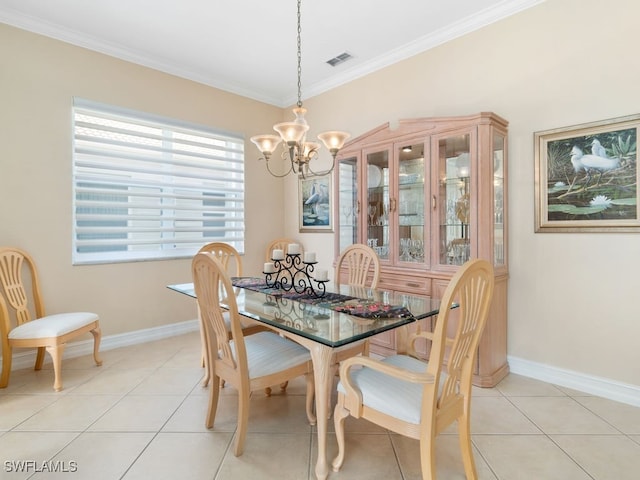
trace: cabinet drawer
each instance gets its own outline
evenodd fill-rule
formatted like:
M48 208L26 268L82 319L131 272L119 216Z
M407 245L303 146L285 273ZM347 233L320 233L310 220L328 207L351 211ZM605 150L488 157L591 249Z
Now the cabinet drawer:
M383 272L380 277L378 285L378 288L389 290L427 295L431 295L431 278L424 276L418 276L400 275Z

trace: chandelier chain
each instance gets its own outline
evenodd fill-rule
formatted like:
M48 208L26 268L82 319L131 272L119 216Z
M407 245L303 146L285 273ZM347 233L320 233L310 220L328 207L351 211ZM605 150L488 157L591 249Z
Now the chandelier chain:
M302 72L301 65L301 0L298 0L297 5L297 81L298 79L297 87L298 91L297 106L300 107L302 106L301 93L301 76Z

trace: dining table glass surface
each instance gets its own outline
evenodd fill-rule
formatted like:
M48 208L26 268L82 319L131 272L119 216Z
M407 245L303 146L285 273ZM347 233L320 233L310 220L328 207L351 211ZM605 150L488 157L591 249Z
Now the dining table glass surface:
M336 286L323 297L315 297L311 295L293 295L289 292L268 290L261 291L239 286L234 287L239 313L244 316L334 348L364 339L382 332L396 328L430 316L437 315L441 300L429 297L364 287L341 285ZM191 297L196 298L193 283L168 285L168 288ZM237 285L238 277L232 279Z

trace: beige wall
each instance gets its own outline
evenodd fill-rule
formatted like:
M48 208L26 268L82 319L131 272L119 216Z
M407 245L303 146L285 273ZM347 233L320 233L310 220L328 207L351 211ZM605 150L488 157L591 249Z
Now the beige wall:
M508 355L541 364L640 386L640 304L638 298L640 259L640 234L534 234L534 160L533 135L536 131L640 113L640 62L638 58L638 22L640 4L634 0L613 0L607 3L577 0L550 0L536 7L305 102L314 132L329 128L348 129L355 136L388 121L404 118L467 114L492 110L510 121L509 152L509 200L510 270L508 320ZM305 244L325 245L323 234L305 235ZM296 213L287 211L287 221Z
M73 267L71 263L72 214L71 145L71 104L74 96L212 126L244 134L248 152L246 174L247 221L245 262L248 273L257 273L253 266L261 267L267 240L282 235L282 181L266 175L263 164L258 166L249 137L282 119L282 109L234 95L0 24L0 186L0 245L19 246L31 252L39 265L48 312L53 313L71 309L96 311L100 315L104 336L158 326L195 318L195 302L165 288L166 284L190 281L190 260L174 260ZM278 212L273 218L263 215L265 211Z
M606 3L580 0L550 0L534 8L305 102L313 134L331 128L346 129L356 136L380 124L402 118L465 114L492 110L510 121L509 207L510 211L509 356L640 387L640 304L637 300L640 236L629 234L534 234L533 229L534 169L533 132L640 112L640 63L637 59L637 22L640 6L635 0L612 0ZM333 259L333 237L328 234L298 234L297 183L292 177L282 183L265 175L263 165L254 166L256 156L248 138L290 114L279 109L75 47L0 25L0 89L3 98L0 117L0 244L22 245L35 255L40 264L50 311L85 307L100 313L106 336L195 318L193 303L165 290L165 284L189 280L188 260L77 267L70 266L71 196L70 104L73 95L245 133L247 140L247 273L257 273L266 240L283 233L300 237L328 267ZM285 216L265 216L264 211L277 212L284 206Z

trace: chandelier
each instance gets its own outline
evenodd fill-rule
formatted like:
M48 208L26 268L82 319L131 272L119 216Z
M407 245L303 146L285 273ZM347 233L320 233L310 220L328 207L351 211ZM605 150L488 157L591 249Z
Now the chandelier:
M269 134L253 136L250 140L254 143L262 154L268 171L272 175L276 177L283 177L292 172L304 177L308 175L325 175L333 170L337 153L343 146L350 133L338 131L329 131L318 134L318 139L321 140L332 156L332 163L330 169L320 172L314 171L311 167L311 161L317 157L321 144L311 141L306 141L306 134L310 127L304 117L307 110L302 106L301 93L301 18L300 10L301 0L297 0L297 106L292 110L296 118L291 122L278 123L272 127L279 135ZM284 173L274 173L270 168L269 159L282 140L283 143L282 161L291 163Z

